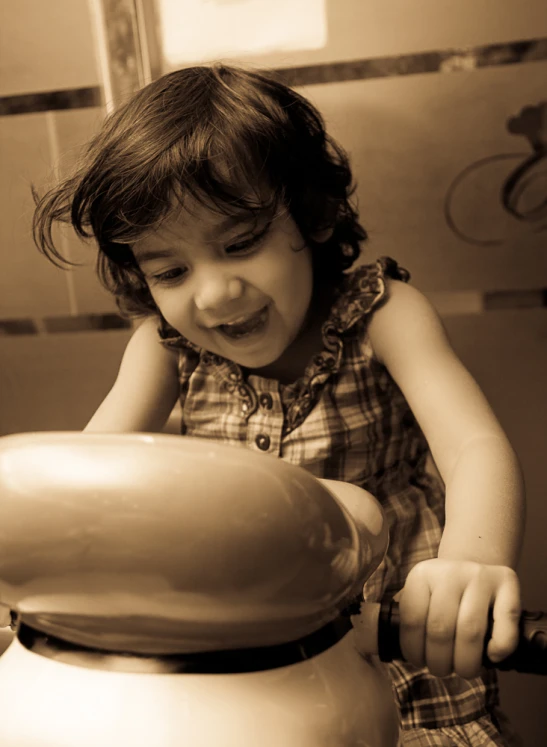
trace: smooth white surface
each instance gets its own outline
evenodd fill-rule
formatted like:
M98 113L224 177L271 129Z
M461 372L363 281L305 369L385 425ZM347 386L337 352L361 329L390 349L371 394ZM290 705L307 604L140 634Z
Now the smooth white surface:
M372 495L357 487L331 481L323 484L303 469L255 451L205 440L165 435L77 433L18 434L0 440L0 599L42 631L85 645L116 650L162 653L271 645L301 638L333 619L359 593L371 572L378 566L388 544L383 514Z
M351 632L331 649L305 662L265 672L231 675L133 674L87 669L59 662L28 651L16 640L0 659L0 702L3 708L0 723L0 744L12 747L153 747L245 747L252 745L269 747L396 747L398 726L389 683L376 659L366 661L357 654Z

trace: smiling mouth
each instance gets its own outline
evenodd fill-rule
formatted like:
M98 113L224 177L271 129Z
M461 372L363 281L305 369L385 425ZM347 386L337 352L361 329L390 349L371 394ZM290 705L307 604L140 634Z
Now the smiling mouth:
M243 317L228 324L217 325L217 327L223 334L231 339L237 340L258 332L263 329L267 320L268 312L268 308L266 306L252 315L247 317Z

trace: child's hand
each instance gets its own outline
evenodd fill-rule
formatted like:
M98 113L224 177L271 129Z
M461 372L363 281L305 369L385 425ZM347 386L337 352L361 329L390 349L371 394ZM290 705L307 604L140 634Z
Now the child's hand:
M465 678L472 678L480 673L490 608L494 619L491 638L487 647L487 655L494 662L504 659L515 650L518 640L518 624L521 610L519 583L516 573L510 567L479 564L475 562L432 559L417 564L410 572L399 599L400 621L400 640L402 652L407 661L419 667L427 666L432 674L440 677L455 673Z

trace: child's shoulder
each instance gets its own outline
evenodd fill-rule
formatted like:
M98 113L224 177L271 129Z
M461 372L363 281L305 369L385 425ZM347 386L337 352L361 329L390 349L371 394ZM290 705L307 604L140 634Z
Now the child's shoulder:
M385 302L389 295L389 279L396 280L407 283L410 278L409 272L390 257L384 256L371 263L361 265L344 275L343 280L332 308L331 321L340 332L345 332L359 322L365 319Z
M410 280L410 273L404 268L393 258L387 256L383 256L370 263L361 265L345 275L343 290L347 292L358 294L364 292L369 292L376 293L382 291L385 284L385 280L389 278L402 281L406 283Z

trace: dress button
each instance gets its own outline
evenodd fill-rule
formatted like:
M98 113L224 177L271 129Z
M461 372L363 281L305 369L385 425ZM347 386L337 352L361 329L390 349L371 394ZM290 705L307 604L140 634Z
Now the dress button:
M255 442L259 449L263 451L267 451L269 449L271 441L269 436L264 434L260 434L256 436Z
M271 395L268 393L262 393L259 398L259 402L262 407L268 410L272 409L273 405L273 401Z

